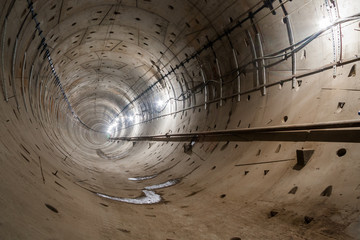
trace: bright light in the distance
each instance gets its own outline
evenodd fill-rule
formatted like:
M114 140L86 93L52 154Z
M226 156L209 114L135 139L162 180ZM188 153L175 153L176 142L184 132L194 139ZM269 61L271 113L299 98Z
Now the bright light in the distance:
M159 99L156 103L156 105L158 108L162 108L164 104L163 100Z

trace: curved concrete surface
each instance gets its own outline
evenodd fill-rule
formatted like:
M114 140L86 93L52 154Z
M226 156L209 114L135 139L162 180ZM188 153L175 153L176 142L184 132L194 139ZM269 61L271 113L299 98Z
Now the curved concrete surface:
M1 86L0 203L0 239L360 239L359 206L360 202L359 96L360 2L356 0L275 0L260 1L250 0L122 0L78 0L3 0L0 7Z

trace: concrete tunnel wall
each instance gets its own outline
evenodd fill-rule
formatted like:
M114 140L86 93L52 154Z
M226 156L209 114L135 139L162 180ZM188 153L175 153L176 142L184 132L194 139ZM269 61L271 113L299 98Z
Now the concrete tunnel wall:
M353 0L255 1L251 0L201 1L132 0L124 1L47 1L5 0L0 7L1 37L1 103L0 232L0 239L343 239L359 239L360 166L357 128L329 133L325 131L318 138L289 132L286 136L273 134L266 138L253 134L228 140L226 136L210 141L195 141L190 152L183 149L190 141L120 141L107 138L207 132L334 122L339 123L358 119L359 104L359 22L360 2ZM145 188L163 183L175 184L152 191L161 196L161 202L153 204L132 204L102 197L111 196L127 200L143 198ZM293 168L298 159L296 150L314 150L308 162L301 170ZM136 182L130 178L149 177Z

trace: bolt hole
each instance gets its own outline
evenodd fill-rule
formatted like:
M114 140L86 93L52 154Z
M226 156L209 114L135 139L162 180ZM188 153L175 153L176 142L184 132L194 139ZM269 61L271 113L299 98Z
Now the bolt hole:
M58 213L58 210L56 208L49 204L45 203L45 206L52 211L56 213Z
M288 193L289 194L295 194L297 192L298 188L297 186L293 187Z
M345 148L342 148L337 151L337 156L339 157L343 157L346 153L347 152Z
M283 119L283 123L287 122L288 120L288 116L284 116Z
M269 214L270 216L269 215L270 218L275 216L279 213L278 212L273 210L269 212L271 213Z
M350 73L349 71L348 77L355 77L356 75L356 64L354 64L351 68Z
M327 187L320 195L321 196L327 196L327 197L331 196L332 192L332 186L331 185Z
M304 219L304 223L307 224L308 224L313 221L314 218L312 217L305 216Z

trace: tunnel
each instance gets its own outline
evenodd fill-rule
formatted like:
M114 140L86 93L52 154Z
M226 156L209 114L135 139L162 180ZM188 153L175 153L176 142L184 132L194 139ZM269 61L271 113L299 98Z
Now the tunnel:
M229 239L360 239L360 94L359 62L360 58L360 0L76 0L3 0L0 7L0 93L1 97L0 192L0 239L133 239L152 240Z

